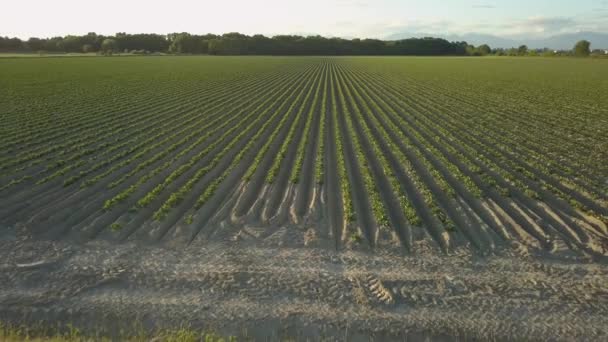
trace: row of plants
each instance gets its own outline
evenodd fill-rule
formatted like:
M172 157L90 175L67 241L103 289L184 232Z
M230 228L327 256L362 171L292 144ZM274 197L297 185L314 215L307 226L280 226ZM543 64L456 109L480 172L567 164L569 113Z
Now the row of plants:
M13 163L19 163L41 157L58 150L60 154L66 154L75 149L83 148L84 145L76 143L80 141L95 145L101 136L107 141L117 141L120 134L126 132L124 136L131 137L135 133L130 126L134 123L140 125L146 122L153 122L164 117L167 112L179 114L179 110L196 109L198 104L207 102L209 106L221 100L225 100L241 88L262 83L264 80L250 74L248 78L236 79L236 84L231 85L222 80L215 80L206 85L203 92L199 89L192 88L183 92L176 98L186 97L193 98L194 93L201 96L197 96L195 101L181 102L176 102L174 98L170 99L157 97L143 106L139 103L131 103L129 108L123 108L121 100L113 110L122 113L123 117L113 119L114 124L107 126L100 122L92 122L89 131L92 132L88 135L83 131L78 130L70 132L71 134L78 133L78 139L54 146L47 146L43 151L30 152L21 158L13 159ZM107 119L106 112L97 113L93 112L88 117L99 117ZM278 77L279 71L271 76ZM148 113L140 117L140 113ZM51 135L50 140L56 140ZM97 150L102 149L98 145ZM105 128L101 131L99 127ZM167 105L159 105L162 103ZM110 132L109 136L106 132Z
M213 195L219 186L232 172L240 163L245 155L256 143L262 135L276 120L282 113L284 113L280 121L266 140L266 144L258 151L258 156L263 155L267 152L268 148L265 146L270 146L293 111L293 107L289 108L286 113L282 112L283 108L289 102L290 96L284 98L282 103L275 109L273 113L256 132L239 151L220 175L214 178L212 182L202 191L194 205L195 209L201 208ZM185 189L179 197L179 192L173 194L169 199L154 215L155 219L159 220L165 217L169 210L177 205L181 198L191 189ZM231 150L240 139L235 139L232 144L227 145L220 154L216 155L214 159L206 168L208 172L217 166L227 152ZM319 72L315 70L314 74L309 74L302 78L306 81L301 84L302 86L292 104L297 103L306 88L310 88L311 82L317 77ZM269 105L260 117L264 116L275 107ZM173 195L177 195L177 202L171 199ZM289 94L290 89L284 94ZM297 87L292 88L295 91Z
M331 123L333 127L333 141L335 145L338 171L337 171L342 201L342 205L344 217L347 224L356 221L356 214L354 210L350 181L347 173L345 157L344 140L338 118L338 104L336 100L335 87L335 80L334 73L330 72L330 82L329 87L330 91L331 113Z
M244 180L250 181L266 154L271 145L274 141L274 138L279 134L279 130L275 130L273 133L261 148L254 159L253 163L249 166L244 176ZM304 87L298 93L296 97L290 104L279 124L280 127L287 119L294 110L301 97L304 92ZM317 76L312 76L308 75L310 76L305 80L307 81L306 85L313 81ZM283 102L277 111L282 110L287 103L288 102Z
M435 128L440 129L443 137L446 135L451 136L444 141L449 144L452 141L458 141L458 144L453 144L459 149L464 149L468 151L465 159L467 163L474 164L483 171L482 177L479 178L490 187L496 186L502 196L511 196L512 192L519 198L523 198L520 196L532 196L532 194L523 190L521 194L518 189L523 185L509 175L509 173L503 170L489 158L479 151L483 151L483 146L475 146L478 148L472 148L467 145L467 138L460 136L452 136L454 132L458 132L457 128L452 128L446 125L446 118L442 117L442 125L437 125L439 117L434 119L434 114L430 112L423 115L425 112L419 109L416 113L410 112L410 115L418 120L426 120L427 129L431 131L435 130L438 133ZM413 129L425 132L418 127L414 126ZM427 133L427 140L432 140ZM530 207L529 210L537 210Z
M542 113L531 118L529 111L507 111L486 104L486 98L479 98L480 105L463 99L460 95L457 100L451 100L448 109L453 111L457 108L462 108L456 114L476 127L478 131L485 131L496 138L496 146L509 149L507 153L520 160L523 166L533 170L543 170L542 176L551 178L555 186L563 185L569 188L574 188L596 201L606 197L605 188L601 180L590 175L597 174L598 168L594 171L588 170L590 166L579 163L580 157L588 155L588 151L598 145L596 135L591 145L586 146L580 143L586 139L577 138L574 145L568 143L572 138L572 132L568 129L571 119L577 115L561 115L557 118L553 118L548 122L542 122ZM426 97L431 96L438 98L447 95L442 94L435 88L424 93ZM485 108L485 115L462 115L472 110L479 110ZM526 130L532 123L538 125L531 133ZM443 106L444 101L437 101L437 106ZM455 90L441 89L449 94ZM519 130L513 132L513 126ZM592 158L597 161L602 158ZM506 115L510 120L505 120Z
M339 102L340 100L343 115L346 123L347 132L353 145L356 165L352 167L357 167L360 171L365 189L369 199L372 211L377 223L380 227L386 227L390 225L386 209L381 198L373 175L370 170L369 160L365 155L360 139L354 128L352 120L352 114L345 96L339 75L334 69L333 71L336 76L336 86ZM348 97L351 96L346 88ZM353 110L358 110L354 105ZM373 151L377 152L376 147ZM383 167L385 166L383 162Z
M96 183L110 174L128 165L147 154L147 153L165 145L177 137L182 136L182 138L138 165L133 169L108 185L108 188L114 188L150 165L164 158L189 142L195 138L199 137L195 144L190 145L186 150L179 153L175 156L180 157L205 141L209 135L201 135L219 122L228 120L231 117L221 111L226 109L229 113L247 106L251 106L251 100L263 89L264 84L256 84L256 88L247 93L236 103L232 99L230 93L226 94L221 97L222 101L207 109L206 112L211 114L201 116L193 112L177 125L171 122L167 123L166 127L162 127L161 132L155 136L150 137L140 143L134 148L129 150L133 151L145 145L146 147L128 159L124 160L119 163L114 163L114 161L128 154L123 152L108 159L104 159L89 170L97 170L99 166L112 165L108 170L92 178L88 179L81 184L82 188L90 186ZM174 132L161 140L158 140L161 136L170 132ZM235 107L227 106L228 101L235 103ZM244 112L242 110L231 118L234 119Z
M580 201L581 197L575 195L561 184L552 179L549 172L543 172L543 170L548 171L543 164L522 161L521 154L512 151L510 147L501 143L501 138L490 132L486 131L482 134L479 130L473 129L469 126L464 126L458 118L454 118L453 121L456 126L455 130L461 134L461 140L470 140L475 144L486 152L488 157L501 166L496 171L513 186L521 191L527 196L537 200L542 199L539 193L540 189L547 190L568 203L572 206L584 212L601 220L605 220L604 211L596 206L595 208L590 208ZM445 108L443 119L456 115L451 110ZM504 186L497 189L505 196L509 196L509 191ZM492 148L489 146L497 146L500 148ZM593 203L587 201L584 203ZM497 184L494 180L493 184Z
M6 159L11 162L7 164L1 163L0 169L6 169L57 152L61 154L66 154L75 149L83 148L84 143L94 144L98 143L101 137L110 139L119 133L127 131L127 124L140 123L146 119L155 115L162 115L164 107L159 105L170 100L156 97L147 100L146 105L136 102L118 102L108 109L97 109L87 112L86 117L69 117L70 121L62 121L49 123L46 134L40 137L32 136L32 144L39 147L34 149L21 152L14 158ZM79 123L80 127L73 127L67 124L72 121ZM28 144L22 142L19 146L21 150L27 149ZM51 127L61 128L56 132L52 132ZM175 102L171 101L172 107L180 107ZM74 138L66 141L66 136ZM143 116L138 116L142 113L148 113ZM109 136L103 135L110 131ZM123 128L118 132L116 128Z
M131 161L138 158L131 158L125 161L118 163L114 162L125 157L142 147L147 146L145 153L151 149L150 142L157 140L162 136L175 129L179 129L179 126L175 127L174 121L179 117L183 119L187 122L191 121L195 118L196 112L193 112L188 115L184 116L178 111L171 111L172 115L159 115L150 119L145 121L147 124L138 128L128 127L121 127L113 134L118 134L124 131L128 132L134 138L112 146L93 159L102 159L102 160L86 170L80 172L64 181L64 186L68 186L85 177L89 174L105 166L112 165L112 167L104 172L92 178L87 179L81 184L81 188L85 188L94 184L108 175L126 165ZM78 160L85 155L89 155L110 145L111 144L107 142L98 145L93 149L87 149L69 158L66 162L76 160L77 162L62 169L40 180L35 184L42 184L63 175L86 164ZM131 147L108 157L109 153L126 146L131 146ZM136 142L144 136L148 136L153 135L138 143ZM119 138L115 138L112 142L120 142ZM138 153L136 157L143 155L143 153ZM161 131L154 135L154 131ZM220 102L220 106L224 103Z
M326 83L327 66L323 66L325 67L324 73L321 77L322 82L318 82L315 91L312 104L311 105L307 117L305 126L296 153L295 164L292 170L290 177L290 181L293 183L298 183L299 181L303 166L305 154L305 150L310 138L311 132L311 128L315 114L317 109L317 105L319 101L319 93L321 89L321 83Z
M169 155L191 137L187 136L173 144L166 149L156 154L147 160L139 164L133 169L108 185L108 188L113 188L121 184L131 177L163 158ZM247 100L234 109L232 110L240 109L234 116L228 117L218 117L217 120L226 120L230 119L229 123L238 118L255 105L262 100L259 96L261 93L266 91L265 85L263 83L260 87L256 89L250 94L243 97ZM166 163L163 169L174 163L205 141L208 136L207 134L203 136L200 136L196 141L185 149L174 155L170 162ZM198 135L207 129L215 124L216 120L213 121L197 129ZM226 122L221 127L227 127Z
M395 155L400 165L405 172L408 178L416 187L410 191L420 194L425 204L446 230L452 230L456 227L445 210L438 202L436 196L422 178L419 172L428 172L435 182L444 193L453 196L454 189L448 185L444 178L430 162L411 141L409 136L397 126L394 119L396 115L395 111L381 98L376 95L374 91L368 87L372 85L366 80L362 80L352 75L355 81L351 83L361 89L362 98L370 104L368 117L387 143L388 150ZM412 203L413 199L408 197L402 189L399 196L401 206L409 222L415 226L423 223ZM413 160L421 162L425 170L417 170L413 163ZM391 180L394 189L398 186L398 180ZM404 146L408 155L403 152L399 144ZM395 171L391 170L393 177Z
M309 86L305 96L297 109L296 116L292 122L286 137L284 139L276 156L275 157L266 177L266 182L273 183L280 170L282 162L287 155L287 151L293 140L301 118L306 108L309 99L315 90L315 86ZM288 113L295 109L298 104L299 97L292 103L292 107L289 109ZM310 108L311 111L314 110L314 105L317 100L318 90L314 97L313 103ZM312 115L308 115L307 121L308 129L310 126L310 120L312 119ZM315 78L317 85L317 91L321 82L319 77ZM302 149L302 159L303 157L303 147ZM306 127L304 133L306 135Z
M115 119L121 114L125 114L125 109L136 109L138 104L126 100L134 96L128 92L112 92L112 96L106 97L95 103L100 107L91 108L90 103L85 102L80 98L66 98L56 107L49 106L46 101L37 108L22 107L21 111L13 113L10 117L15 120L16 125L12 127L13 135L7 134L4 140L7 150L14 152L15 148L22 150L32 146L44 146L43 144L61 137L69 133L93 127L110 119ZM154 93L161 90L156 88L151 88L145 102L159 99Z
M405 217L411 225L418 226L423 223L413 204L413 199L408 195L404 189L405 184L402 184L398 179L394 169L390 166L383 153L391 153L394 155L412 183L416 185L416 189L411 189L410 191L419 193L423 196L425 204L435 212L441 211L434 201L432 194L418 175L409 159L405 156L391 138L391 134L387 131L374 115L373 113L384 114L382 109L378 105L360 85L358 79L348 77L350 81L349 85L354 93L359 99L359 103L369 115L364 116L372 122L373 126L381 136L379 139L382 139L388 148L386 152L382 151L378 143L374 141L375 149L375 155L382 157L382 165ZM399 134L399 142L408 142L407 138L403 134L391 121L388 126L392 133ZM366 128L368 136L372 139L375 137L361 112L359 120ZM345 77L352 76L343 70Z
M130 196L135 190L158 174L165 170L174 166L177 161L190 152L197 146L216 133L220 132L224 129L233 126L229 130L225 131L214 143L190 158L190 160L176 169L172 173L164 182L159 184L143 198L138 201L138 205L144 206L151 202L160 192L166 186L191 167L195 165L197 161L201 159L215 147L218 146L221 141L234 132L242 125L246 123L246 120L254 116L259 109L267 103L272 97L269 97L261 103L245 117L241 117L239 114L244 113L246 108L241 110L238 114L227 120L213 130L207 132L187 148L177 154L170 160L150 171L136 182L125 189L111 199L107 200L104 204L104 209L110 209Z
M255 70L269 68L261 64L235 67L221 64L233 64L215 62L212 70L205 66L210 72L198 67L195 78L185 74L181 76L178 72L181 66L171 69L155 69L155 77L151 78L137 72L137 68L132 68L114 79L104 79L104 83L93 78L91 83L75 83L72 78L63 83L56 83L51 94L46 94L38 89L34 92L29 88L16 94L27 97L28 101L21 101L19 106L15 107L10 115L14 120L10 121L15 131L32 139L33 144L40 144L41 138L48 137L53 140L75 131L84 124L91 129L92 120L105 120L111 122L116 120L115 114L141 113L159 106L163 103L177 103L180 99L193 97L230 83L235 87L246 80L255 80L260 74ZM115 66L110 65L96 68L95 72L109 72ZM27 128L35 125L41 120L46 122L35 132ZM161 79L169 75L168 82L149 82L157 78ZM24 141L14 141L21 149L24 145ZM126 82L117 82L121 78L126 78ZM61 133L53 137L49 133ZM23 81L27 83L27 77L22 77ZM129 74L138 78L129 78ZM57 96L57 93L69 96ZM275 68L279 73L282 68ZM60 129L64 132L53 132ZM90 97L92 101L84 101ZM84 75L89 75L89 69ZM67 72L73 72L73 68Z
M329 78L327 70L324 79L322 93L321 106L320 110L319 127L317 131L317 149L315 155L315 177L317 184L324 184L325 168L325 158L326 150L325 145L326 127L327 113L328 109L327 106L328 80Z

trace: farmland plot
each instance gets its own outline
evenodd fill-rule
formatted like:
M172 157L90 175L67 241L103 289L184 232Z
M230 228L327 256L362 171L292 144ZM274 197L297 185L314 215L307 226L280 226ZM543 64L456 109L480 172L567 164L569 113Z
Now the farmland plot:
M422 241L445 253L464 247L483 254L502 248L603 257L608 253L608 100L601 94L608 90L603 61L529 60L516 64L511 60L481 60L479 69L466 59L328 58L183 58L163 59L12 60L2 61L0 184L0 215L2 227L23 227L34 236L57 238L132 240L182 245L195 241L251 239L290 245L330 246L339 250L354 248L414 251Z
M608 335L608 267L608 68L605 60L477 58L193 57L169 57L1 59L0 65L0 323L52 327L68 324L98 332L134 331L136 323L148 328L216 328L230 335L244 333L245 340L309 339L454 340L605 340Z

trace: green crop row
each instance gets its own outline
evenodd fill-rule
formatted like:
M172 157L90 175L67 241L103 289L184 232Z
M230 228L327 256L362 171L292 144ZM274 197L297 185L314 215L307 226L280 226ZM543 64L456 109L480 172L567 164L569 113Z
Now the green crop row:
M202 168L192 177L188 181L188 182L177 191L171 194L168 200L164 202L158 210L154 214L155 220L162 220L169 212L173 208L178 205L200 179L211 170L216 167L226 154L244 137L252 130L255 125L263 119L266 119L263 125L257 131L254 137L258 137L274 120L278 115L287 101L282 102L278 109L268 118L266 118L267 113L273 108L273 104L267 105L273 97L267 97L250 115L255 113L265 107L266 109L257 115L256 119L253 121L236 136L218 153L214 157L212 161ZM226 168L222 175L216 178L212 183L211 189L215 189L227 175L238 163L247 149L252 145L253 138L251 138L245 148L241 150L233 160L230 167ZM196 206L199 207L210 197L213 191L204 191L198 200ZM288 116L285 115L271 136L268 141L272 141L274 137L274 133L278 131L285 121ZM274 101L280 100L284 95L289 94L289 87ZM241 120L241 124L247 120ZM240 128L235 125L234 129Z

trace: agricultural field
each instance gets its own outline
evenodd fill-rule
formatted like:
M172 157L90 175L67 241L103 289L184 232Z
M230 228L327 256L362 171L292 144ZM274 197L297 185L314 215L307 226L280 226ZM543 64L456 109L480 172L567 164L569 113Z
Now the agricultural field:
M372 248L395 245L415 253L415 241L428 236L435 248L445 252L464 246L484 253L502 246L516 244L534 250L602 255L606 253L608 213L608 72L601 61L520 61L491 59L472 63L465 59L333 58L193 58L164 59L20 60L2 62L2 148L0 159L1 218L4 225L24 224L32 234L57 238L137 240L187 244L196 239L237 238L244 234L266 239L284 228L302 233L302 243L326 242L338 249L358 244Z
M571 338L607 336L608 300L608 232L608 61L594 59L490 58L306 57L188 57L38 58L0 60L0 238L2 253L5 285L28 282L18 266L38 269L27 250L44 250L50 260L64 260L48 267L56 273L47 284L69 292L57 273L77 280L82 269L119 278L128 263L145 277L121 277L125 297L111 305L126 305L133 287L146 287L144 303L179 283L185 293L175 294L173 305L194 305L188 294L205 286L221 305L231 289L259 304L278 294L302 303L321 301L346 307L344 316L334 317L319 303L309 307L328 321L344 322L357 305L363 305L371 317L391 327L403 318L400 306L422 310L407 312L409 330L438 328L438 332L491 339L516 330L520 338L562 338L565 332L540 322L508 325L501 310L504 296L529 303L523 319L544 311L550 324L581 324L567 332ZM465 292L486 290L475 306L495 315L456 320L437 308L459 312ZM0 316L24 311L7 303L40 299L31 293L6 291L0 297ZM569 316L561 305L573 297L585 315ZM258 275L271 274L270 259L286 265L266 283ZM473 281L463 290L449 279L467 273ZM336 257L350 273L326 274ZM108 295L87 292L88 306L109 299ZM222 312L256 311L252 307L232 305ZM478 274L475 265L462 266L473 259L488 262ZM189 262L190 268L177 267L173 275L170 260ZM261 292L247 292L257 281L265 285ZM319 269L307 268L308 255L319 263ZM119 312L141 309L141 301ZM489 261L507 257L510 265ZM550 281L555 291L539 290ZM188 280L179 276L180 271L196 277ZM549 267L543 260L558 260ZM308 312L298 305L293 311ZM142 258L132 259L139 249Z

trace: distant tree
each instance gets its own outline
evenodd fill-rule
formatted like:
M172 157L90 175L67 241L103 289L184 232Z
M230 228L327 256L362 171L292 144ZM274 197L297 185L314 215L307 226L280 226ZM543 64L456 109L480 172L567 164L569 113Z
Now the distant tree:
M466 48L466 54L470 56L473 56L478 55L478 52L474 45L467 45Z
M575 56L580 57L588 57L590 54L590 48L591 44L589 41L585 40L581 40L575 44L573 51Z
M25 50L25 48L24 43L20 39L15 37L16 38L2 37L0 35L0 51L12 52Z
M168 35L168 39L170 43L168 50L171 53L188 53L195 54L206 53L208 49L208 36L191 35L191 34L185 32L181 33L173 33Z
M45 44L44 40L37 38L33 37L27 40L27 47L32 51L37 51L44 50L44 44Z
M528 49L527 45L522 45L517 49L518 55L523 56L527 54L528 53Z
M42 49L46 51L55 52L60 52L64 51L63 41L63 37L54 37L44 41L44 45Z
M556 55L556 53L552 50L548 48L544 48L542 52L542 56L545 57L552 57Z
M94 47L94 46L90 44L84 44L82 48L82 52L85 53L95 52Z
M121 49L136 50L146 50L156 52L163 52L167 51L169 43L166 36L162 35L154 34L129 34L122 32L118 32L114 38Z
M490 54L492 50L491 49L489 45L485 44L478 46L477 48L477 52L478 50L479 54L483 56L488 55Z
M428 37L387 41L374 39L358 39L328 38L320 36L280 35L269 37L258 35L250 36L236 32L232 32L221 35L208 34L202 35L193 35L185 32L163 35L142 33L138 34L129 34L125 32L119 32L112 36L97 35L94 31L81 36L72 35L44 39L32 38L26 42L16 38L0 37L0 51L5 52L35 51L66 52L99 51L107 55L122 50L141 53L149 52L161 52L199 54L238 55L437 55L480 55L488 53L489 47L483 45L478 48L461 41L450 42L444 39Z
M221 40L217 39L211 39L208 43L208 53L214 55L220 54L222 51L222 47Z
M116 51L118 51L118 46L116 40L108 38L107 38L102 42L101 46L101 50L104 55L111 55Z

